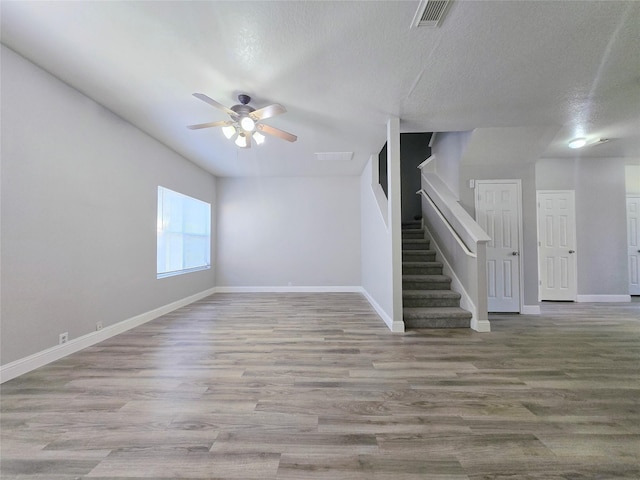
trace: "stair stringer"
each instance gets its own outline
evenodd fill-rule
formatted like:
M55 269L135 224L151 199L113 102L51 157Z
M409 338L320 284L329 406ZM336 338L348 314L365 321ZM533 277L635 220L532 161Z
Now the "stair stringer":
M443 254L442 250L429 231L423 220L422 222L425 233L430 242L431 247L436 251L436 260L441 262L443 266L443 274L451 277L451 289L461 295L460 302L460 307L471 312L472 316L470 328L476 331L485 333L491 331L490 327L490 323L488 319L480 319L478 313L478 308L474 303L456 274L454 270Z

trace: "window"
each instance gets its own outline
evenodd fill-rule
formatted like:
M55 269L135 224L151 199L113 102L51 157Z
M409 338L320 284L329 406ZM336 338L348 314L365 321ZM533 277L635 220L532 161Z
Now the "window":
M157 278L161 278L174 275L210 268L211 210L210 204L182 194L160 186L158 190L157 230Z

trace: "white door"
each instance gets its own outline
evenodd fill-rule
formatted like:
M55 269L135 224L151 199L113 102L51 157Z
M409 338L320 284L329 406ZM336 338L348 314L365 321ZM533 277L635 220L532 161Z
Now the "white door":
M629 295L640 295L640 197L627 197L627 221L628 243L629 275Z
M491 238L487 246L487 276L488 310L492 312L520 312L520 245L521 241L520 186L520 180L499 181L495 180L487 181L476 181L476 219L479 224Z
M539 283L539 300L575 301L577 292L575 210L575 204L574 191L538 191L537 193Z

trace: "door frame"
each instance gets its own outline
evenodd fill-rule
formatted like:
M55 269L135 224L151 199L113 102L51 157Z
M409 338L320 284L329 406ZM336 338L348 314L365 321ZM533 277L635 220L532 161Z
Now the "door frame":
M573 263L573 276L576 282L574 298L569 301L577 302L578 292L578 272L577 249L577 226L576 209L575 190L569 189L560 190L559 188L555 190L536 190L536 237L538 285L538 302L542 302L541 297L542 278L541 265L542 260L540 253L541 244L540 233L540 194L550 194L569 193L573 198L573 230L576 254L575 260Z
M625 201L625 213L626 225L627 233L626 231L627 242L626 240L627 248L627 266L628 274L627 272L629 291L629 295L639 295L636 293L631 293L631 278L630 263L628 257L628 253L630 249L629 240L630 240L629 223L629 205L628 199L638 199L640 202L640 194L635 194L627 193Z
M475 218L477 221L479 184L516 184L516 194L517 206L516 211L517 215L518 241L518 265L519 273L518 278L519 304L517 313L522 313L524 306L524 285L523 258L524 254L523 249L523 221L522 198L522 179L485 179L481 180L475 180L474 199L474 208Z

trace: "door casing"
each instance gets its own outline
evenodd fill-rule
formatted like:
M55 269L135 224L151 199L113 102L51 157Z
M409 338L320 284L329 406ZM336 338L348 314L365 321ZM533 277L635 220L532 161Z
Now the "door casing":
M520 179L497 179L495 180L475 180L475 190L474 194L475 208L475 218L478 219L479 201L479 191L481 185L486 185L515 184L516 188L516 199L517 203L516 210L517 217L516 224L518 236L518 255L516 256L518 268L518 278L517 278L519 298L517 313L522 313L524 302L524 283L523 260L523 230L522 207L522 183ZM492 311L490 307L488 311Z
M539 190L536 192L537 212L537 223L538 259L538 301L548 300L569 301L576 301L577 297L577 250L576 245L577 241L576 232L575 190ZM573 250L567 271L568 278L573 280L573 285L568 287L566 291L558 293L553 291L555 298L543 298L544 268L543 262L545 261L542 254L541 222L542 200L545 195L564 195L571 198L572 209L571 214L573 222L569 225L567 225L570 229L568 241L571 245L565 246L569 250Z
M640 295L640 204L640 197L633 195L627 195L627 234L629 281L629 295ZM635 207L635 212L631 210Z

